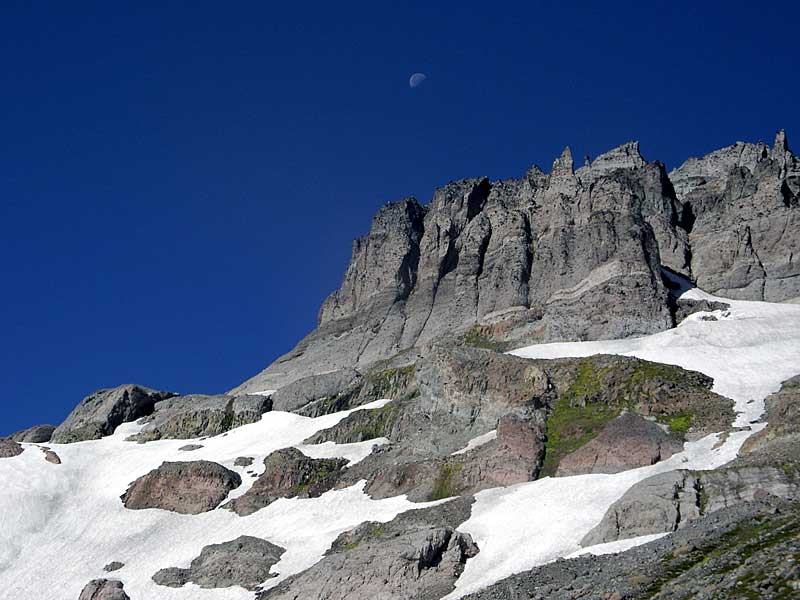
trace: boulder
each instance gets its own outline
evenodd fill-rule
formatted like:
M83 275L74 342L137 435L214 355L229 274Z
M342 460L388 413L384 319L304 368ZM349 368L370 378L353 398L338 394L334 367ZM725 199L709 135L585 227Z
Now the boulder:
M113 562L109 563L103 567L103 570L107 572L111 572L116 571L124 567L124 563L117 561L111 561Z
M378 598L390 598L398 600L437 600L451 592L468 559L478 554L479 550L469 534L458 532L456 527L469 517L472 498L461 498L436 507L409 511L386 523L369 522L339 536L323 559L306 571L288 578L274 588L263 591L258 596L259 600L294 600L300 598L325 598L329 600L370 600Z
M97 579L89 582L83 589L78 600L130 600L129 596L124 592L124 587L122 582L117 580Z
M311 459L294 448L287 448L270 453L264 460L265 470L256 480L246 493L226 504L225 508L232 510L241 516L247 516L281 498L314 498L333 488L341 472L346 466L348 461L344 459Z
M112 434L120 424L138 419L152 413L157 403L177 395L170 392L158 391L132 384L125 384L112 389L100 390L86 397L70 414L65 421L54 430L50 441L54 443L69 443L95 439Z
M665 459L682 450L684 444L674 436L667 433L655 423L637 415L626 413L608 422L598 436L560 460L556 473L557 477L593 473L615 473L638 467L651 465Z
M800 470L796 467L787 469L775 467L733 466L710 471L694 471L680 470L655 475L634 485L608 509L601 522L580 541L584 547L644 535L674 531L685 527L700 517L713 513L721 509L771 497L786 499L796 499L800 493Z
M24 451L24 448L17 442L13 440L5 438L0 438L0 458L7 458L19 455Z
M229 492L241 485L241 479L238 474L216 463L208 461L195 461L193 462L165 462L159 467L135 480L121 497L125 507L129 509L139 509L156 508L186 514L197 514L214 509L226 498Z
M61 460L58 454L51 450L47 449L48 450L44 450L45 460L50 463L55 464L61 464Z
M229 396L225 395L198 395L175 397L161 402L155 407L155 411L145 419L145 423L140 432L128 437L130 441L146 442L161 439L187 439L217 435L239 426L260 421L264 412L270 411L272 404L270 398L260 395Z
M15 441L22 443L44 443L50 441L54 431L55 427L51 425L39 425L14 433L9 438Z
M266 580L278 574L270 572L271 567L279 562L285 549L262 539L249 536L241 536L233 541L205 546L198 557L193 559L189 568L171 568L163 569L154 574L152 578L154 582L160 585L179 588L187 583L193 583L203 588L225 588L235 586L241 586L248 590L254 590Z

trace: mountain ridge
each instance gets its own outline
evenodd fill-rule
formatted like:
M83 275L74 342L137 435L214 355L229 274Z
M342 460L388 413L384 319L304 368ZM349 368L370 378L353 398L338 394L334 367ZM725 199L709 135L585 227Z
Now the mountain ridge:
M800 162L789 149L784 130L780 130L771 148L763 143L739 142L686 162L668 173L663 163L643 159L637 141L629 141L576 168L568 145L546 173L534 164L521 178L492 181L485 177L455 180L436 190L428 205L409 197L382 206L373 217L369 233L355 240L341 286L322 301L317 326L296 347L230 392L235 394L278 388L302 377L338 368L363 368L414 347L472 327L490 343L509 344L606 339L650 334L675 325L674 309L660 273L662 267L687 277L711 293L739 299L783 301L800 299L800 210Z

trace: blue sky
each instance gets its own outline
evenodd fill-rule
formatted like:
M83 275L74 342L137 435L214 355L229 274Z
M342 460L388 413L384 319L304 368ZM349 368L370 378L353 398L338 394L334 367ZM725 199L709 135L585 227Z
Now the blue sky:
M779 127L800 136L798 57L799 3L675 2L628 3L486 2L253 3L159 2L2 2L0 13L0 314L0 435L40 422L59 422L86 393L129 381L185 393L224 392L267 365L313 327L320 301L340 283L353 238L366 232L372 213L384 202L411 195L427 202L436 186L467 176L518 177L534 162L547 169L567 143L577 157L596 154L630 139L639 139L645 156L676 167L682 160L739 140L770 140ZM412 90L407 77L418 70L429 78Z

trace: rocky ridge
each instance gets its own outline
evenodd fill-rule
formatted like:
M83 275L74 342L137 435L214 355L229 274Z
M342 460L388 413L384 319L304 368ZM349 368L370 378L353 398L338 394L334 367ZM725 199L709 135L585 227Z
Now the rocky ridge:
M459 180L438 189L425 207L412 198L385 205L375 214L369 234L354 242L352 256L340 288L322 304L317 327L290 352L234 390L238 393L281 388L300 378L337 369L364 369L407 349L460 333L472 344L498 349L510 344L614 338L647 334L669 328L675 321L675 311L659 272L662 266L691 279L706 291L734 298L779 301L800 297L800 223L798 201L800 162L789 149L784 132L779 132L773 145L739 143L685 163L668 174L662 163L645 161L634 141L613 149L576 170L568 147L547 174L534 165L522 178L492 182L485 178Z

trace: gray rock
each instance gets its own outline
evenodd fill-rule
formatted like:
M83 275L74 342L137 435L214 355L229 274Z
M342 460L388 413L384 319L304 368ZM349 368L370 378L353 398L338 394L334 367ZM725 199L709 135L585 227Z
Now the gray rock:
M465 596L465 600L574 600L579 597L594 600L718 600L724 598L791 598L796 596L797 583L800 578L800 566L793 558L800 550L800 507L796 504L755 502L724 509L692 522L691 526L679 530L670 535L622 553L599 556L585 555L571 560L558 560L509 577L475 593Z
M20 431L16 432L10 436L10 439L22 443L42 443L50 441L54 431L55 427L51 425L39 425Z
M216 463L208 461L194 461L192 462L165 462L159 467L134 481L121 497L125 507L131 509L139 509L156 508L186 514L197 514L214 509L226 498L229 492L241 485L241 479L238 474Z
M646 420L640 416L628 413L609 421L597 437L560 460L556 476L566 476L593 473L616 473L630 469L654 464L669 457L683 449L683 443L674 436L668 434L654 422Z
M437 600L451 591L467 560L480 551L469 535L457 531L455 527L469 517L472 498L462 498L436 507L405 512L388 523L366 523L340 536L324 558L306 571L285 580L276 587L259 593L258 600L285 600L303 598L325 598L329 600L366 600L379 599Z
M340 473L347 463L346 459L311 459L294 448L287 448L270 453L264 460L265 470L246 493L226 504L225 508L232 510L241 516L246 516L270 504L280 498L289 497L311 498L316 497L333 488Z
M188 583L193 583L203 588L223 588L238 586L254 591L258 586L271 577L275 577L278 573L270 573L271 567L278 563L285 549L262 539L249 536L241 536L233 541L205 546L198 557L194 559L188 569L176 568L162 569L153 575L152 580L161 586L180 587Z
M113 561L104 566L103 570L107 572L111 572L116 571L124 567L124 563L117 561Z
M5 438L0 438L0 458L7 458L16 456L22 453L24 449L20 444L13 440Z
M294 411L312 402L335 397L348 389L358 385L362 377L357 371L350 369L341 369L334 371L302 378L278 390L271 395L274 410L287 411Z
M685 527L698 518L724 508L770 497L796 499L800 493L800 481L797 468L732 466L727 468L710 471L691 471L681 470L655 475L636 484L609 508L599 525L585 536L580 544L587 546L643 535L674 531Z
M800 264L795 258L800 250L800 161L788 149L785 133L780 131L772 148L763 143L753 144L739 142L698 159L691 159L669 175L682 204L691 247L691 272L699 287L709 292L732 298L774 301L784 301L800 298Z
M700 312L726 311L730 308L729 304L721 302L704 300L690 300L678 299L676 303L676 310L675 319L676 323L681 323L687 316Z
M746 440L741 450L743 455L758 454L765 455L781 463L792 461L800 463L800 374L783 382L780 391L771 395L765 400L767 427Z
M45 456L45 460L50 463L59 465L61 464L61 460L57 453L49 449L45 450L43 449Z
M234 466L241 467L247 467L253 464L254 460L253 457L237 457L234 462Z
M84 588L79 596L79 600L130 600L129 596L124 592L124 587L121 581L115 580L97 579L89 582Z
M318 328L262 373L237 388L237 392L281 388L302 377L339 369L364 368L404 350L474 327L492 327L505 343L608 338L650 333L667 328L672 323L661 278L659 246L663 241L668 264L687 271L686 235L677 225L677 201L661 164L644 162L635 144L628 144L598 158L589 168L575 174L568 148L555 163L549 176L535 167L519 180L491 182L484 178L455 181L436 191L430 204L423 208L413 198L387 205L376 215L369 234L354 244L352 259L340 288L322 304Z
M269 398L258 395L231 396L225 395L188 395L169 399L157 404L153 413L146 418L145 424L139 433L129 436L128 440L144 442L160 439L188 439L221 434L233 428L259 421L264 413L271 409L272 404Z
M69 443L100 438L113 433L118 425L141 418L152 413L157 403L174 396L174 393L158 391L132 384L125 384L112 389L100 390L86 397L70 414L65 421L54 430L51 439L52 443Z
M182 446L177 450L182 451L194 451L200 449L204 447L202 444L190 444Z

